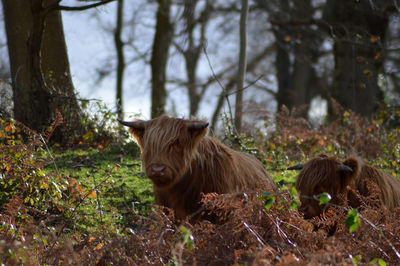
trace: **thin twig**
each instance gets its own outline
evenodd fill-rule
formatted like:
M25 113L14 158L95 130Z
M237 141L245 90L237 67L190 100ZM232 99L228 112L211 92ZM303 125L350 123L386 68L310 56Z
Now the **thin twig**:
M229 96L235 94L240 91L243 91L250 87L259 81L264 75L260 75L257 79L251 82L246 86L241 89L236 90L228 93L228 91L225 96Z
M219 80L215 73L212 65L207 52L206 50L206 46L204 46L203 49L205 55L210 68L212 72L213 76L218 83L222 89L226 98L226 99L228 106L230 118L231 123L233 124L233 117L232 110L229 99L228 95L226 90L222 84Z
M358 216L362 219L369 225L377 232L378 232L383 239L387 242L392 249L395 254L399 260L400 262L400 254L399 252L389 240L383 233L383 232L381 228L379 228L366 218L364 217L359 213L358 212Z
M97 206L100 213L100 221L103 226L103 210L102 212L99 196L100 198L99 194L100 194L98 189L94 189L94 190L96 194L96 196ZM92 174L93 179L93 183L95 188L97 187L96 184L95 176L93 175Z
M245 222L242 222L242 224L246 227L248 231L254 235L259 243L264 247L266 246L266 244L263 240L261 236L253 229Z
M60 175L57 165L55 161L55 159L50 150L45 140L42 135L43 134L38 134L40 137L45 147L53 162L57 175Z

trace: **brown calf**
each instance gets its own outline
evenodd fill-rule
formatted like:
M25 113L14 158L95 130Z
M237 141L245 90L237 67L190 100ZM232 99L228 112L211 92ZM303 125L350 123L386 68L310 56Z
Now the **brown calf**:
M182 219L200 209L201 193L227 193L245 189L264 189L275 190L275 184L260 162L252 156L232 150L216 139L206 135L208 125L205 121L179 119L162 116L152 120L128 122L119 121L128 128L140 147L143 167L147 176L153 183L154 195L156 203L173 209L177 218Z
M328 157L322 153L305 164L301 164L288 168L289 170L302 169L297 178L296 187L300 194L301 206L299 210L303 212L305 218L310 218L320 215L323 211L324 206L320 205L318 201L313 198L313 196L326 192L332 196L331 203L337 204L341 204L341 200L339 196L343 195L347 199L350 206L355 208L359 206L360 202L356 195L351 190L357 191L360 195L365 196L371 195L367 185L368 180L374 183L380 188L381 194L380 201L389 209L400 206L400 180L377 169L365 163L361 159L350 158L342 162L333 157Z

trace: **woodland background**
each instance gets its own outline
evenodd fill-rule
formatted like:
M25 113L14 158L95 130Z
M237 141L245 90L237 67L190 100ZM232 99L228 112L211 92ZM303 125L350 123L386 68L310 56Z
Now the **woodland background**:
M147 1L108 0L104 1L2 0L2 15L6 38L0 38L0 190L0 262L26 264L174 264L215 262L220 264L267 263L277 264L300 263L398 263L400 259L400 212L379 208L375 197L364 199L367 207L352 213L333 207L326 216L309 221L303 220L296 207L297 195L293 188L295 173L284 170L291 164L304 161L321 152L341 158L356 154L398 178L400 170L400 69L399 3L395 0L331 0L221 1L201 0L175 1L169 0ZM116 124L116 119L153 118L163 113L189 117L199 116L210 121L210 132L237 149L254 154L263 162L282 190L276 195L263 194L209 195L203 199L212 212L227 219L224 224L177 224L172 215L167 215L153 204L150 182L141 174L138 147L127 141L128 134ZM114 105L106 106L100 99L81 98L79 84L71 73L62 17L66 12L90 12L98 21L98 30L115 44L90 70L93 87L104 87L115 96ZM134 106L125 106L136 96L142 100L148 94L148 116Z
M237 110L235 119L250 123L268 117L273 121L273 113L285 105L290 110L296 106L300 116L308 118L310 112L319 116L319 124L325 120L324 115L332 116L331 97L346 109L350 109L363 116L370 118L381 108L388 107L397 108L399 100L398 71L398 38L399 17L396 1L249 1L245 41L240 42L241 1L138 1L133 2L115 1L49 1L32 8L23 1L4 1L3 8L6 38L2 38L2 50L10 54L2 53L1 76L3 81L13 84L14 117L35 129L46 124L58 108L63 115L66 111L71 118L62 127L72 127L79 131L79 120L82 107L89 99L81 99L77 93L81 90L75 87L71 75L61 16L61 12L89 12L98 18L98 30L115 44L99 59L93 58L97 63L91 74L93 87L102 87L102 81L107 80L108 97L115 94L114 105L108 107L122 119L124 112L124 103L137 96L148 103L149 110L145 110L147 120L164 112L181 116L191 117L199 114L211 122L211 129L215 130L222 113L228 111L227 94L233 111ZM239 49L245 45L245 74L239 74ZM137 115L141 110L130 105L127 117ZM47 21L45 30L41 33L41 23ZM10 98L1 100L3 106L7 106ZM30 89L36 83L43 83L40 88ZM238 89L240 82L245 89ZM142 94L148 95L148 99L143 99ZM85 72L89 70L81 69L76 72ZM93 49L97 46L94 40Z

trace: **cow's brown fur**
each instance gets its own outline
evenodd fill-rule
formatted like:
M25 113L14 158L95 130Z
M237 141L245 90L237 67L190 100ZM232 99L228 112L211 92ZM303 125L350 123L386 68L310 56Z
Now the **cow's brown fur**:
M156 203L174 209L176 217L181 219L193 213L200 208L201 193L227 193L245 189L251 190L260 189L275 190L275 185L272 179L266 172L264 167L257 159L252 156L232 150L213 137L206 136L207 128L189 130L187 125L195 121L162 116L152 120L144 121L145 125L144 130L137 130L131 126L130 131L136 140L142 152L141 156L144 170L153 183L154 194ZM166 165L165 176L155 178L151 176L151 165Z
M300 194L302 205L299 210L303 211L306 218L310 218L318 215L323 212L323 208L317 200L313 199L313 196L325 192L329 193L332 197L331 203L340 204L343 199L347 199L349 205L356 208L360 203L359 199L354 195L353 191L357 191L361 196L369 196L370 192L366 183L370 181L377 185L381 192L380 201L389 209L400 206L400 180L392 176L365 163L360 158L350 158L342 162L333 157L329 157L322 154L312 159L304 165L297 178L296 187ZM338 169L340 164L350 167L353 171L346 171Z

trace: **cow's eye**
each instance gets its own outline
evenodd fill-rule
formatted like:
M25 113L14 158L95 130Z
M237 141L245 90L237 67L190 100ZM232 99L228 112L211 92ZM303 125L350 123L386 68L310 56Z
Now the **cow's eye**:
M178 141L174 141L170 146L170 149L173 150L180 148L179 147L179 142Z

